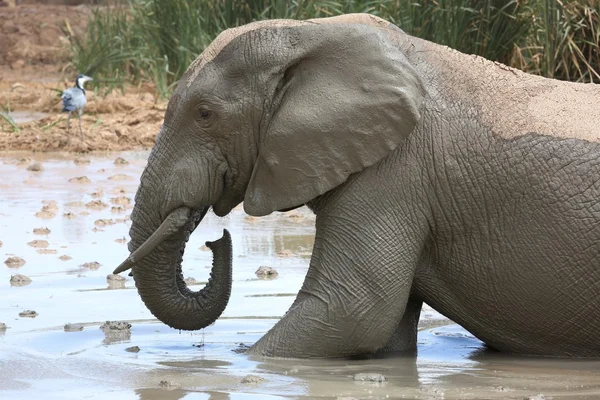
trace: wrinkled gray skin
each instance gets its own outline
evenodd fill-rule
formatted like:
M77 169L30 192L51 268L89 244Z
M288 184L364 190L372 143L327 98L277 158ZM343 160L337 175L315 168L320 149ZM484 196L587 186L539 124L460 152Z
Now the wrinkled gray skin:
M393 25L366 15L350 15L336 18L308 21L268 21L226 31L203 53L184 76L169 103L164 123L141 180L132 219L130 251L136 250L173 210L191 208L189 222L133 266L133 276L142 299L156 318L177 329L199 329L215 322L227 304L231 282L231 242L227 236L213 245L215 257L211 283L200 294L188 290L180 277L184 243L210 206L217 216L225 216L243 200L246 213L257 217L307 204L316 214L316 242L305 281L288 313L248 351L252 354L287 357L332 357L414 349L421 304L426 302L496 350L537 355L581 357L600 356L600 129L600 118L594 101L600 101L598 86L560 82L532 76L407 35Z

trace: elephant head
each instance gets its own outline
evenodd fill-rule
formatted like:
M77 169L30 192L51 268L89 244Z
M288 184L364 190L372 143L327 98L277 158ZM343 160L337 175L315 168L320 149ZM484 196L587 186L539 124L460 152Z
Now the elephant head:
M181 264L185 243L210 207L217 216L225 216L242 201L247 214L258 216L303 205L343 183L351 175L378 162L402 143L420 118L419 109L424 94L420 78L399 48L398 38L403 32L384 21L368 15L349 15L341 17L306 21L276 20L257 22L223 32L194 62L180 81L168 105L164 122L141 178L132 215L130 258L116 273L133 266L133 275L141 298L156 317L173 328L191 330L203 328L218 318L228 302L231 284L231 243L226 231L223 240L212 243L215 259L209 285L199 292L189 291L181 277Z

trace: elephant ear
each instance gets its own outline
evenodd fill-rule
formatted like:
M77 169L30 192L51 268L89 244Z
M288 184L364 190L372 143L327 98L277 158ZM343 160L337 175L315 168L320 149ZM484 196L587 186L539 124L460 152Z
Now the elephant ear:
M343 183L350 175L376 163L394 150L413 129L420 117L419 108L424 95L422 83L417 73L400 50L390 39L390 30L357 24L313 24L294 28L293 38L299 40L292 53L275 74L277 81L271 108L266 116L266 127L261 134L257 158L244 199L244 209L249 215L262 216L275 211L301 205Z

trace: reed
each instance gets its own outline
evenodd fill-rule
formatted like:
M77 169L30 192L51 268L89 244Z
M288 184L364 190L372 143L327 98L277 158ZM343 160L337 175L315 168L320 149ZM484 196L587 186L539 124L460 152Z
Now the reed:
M367 12L381 17L397 25L410 34L471 54L475 54L540 75L576 81L600 82L600 0L426 0L422 1L408 0L361 1L353 0L321 1L243 0L128 0L94 9L84 36L69 34L72 57L71 68L94 77L96 84L112 87L121 86L125 83L154 82L159 93L166 97L190 64L221 31L257 20L278 18L305 19L339 15L345 13Z

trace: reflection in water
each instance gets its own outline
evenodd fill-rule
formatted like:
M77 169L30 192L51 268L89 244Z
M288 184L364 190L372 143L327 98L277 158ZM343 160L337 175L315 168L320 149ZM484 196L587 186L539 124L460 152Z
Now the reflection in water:
M305 234L297 235L276 231L268 231L258 236L253 229L252 234L244 234L243 239L243 243L248 253L251 253L272 256L284 255L289 252L293 255L304 257L310 257L314 240L314 234Z
M129 329L121 330L111 330L107 329L104 330L105 336L103 340L102 339L102 344L107 345L122 343L129 342L131 339L131 332Z

